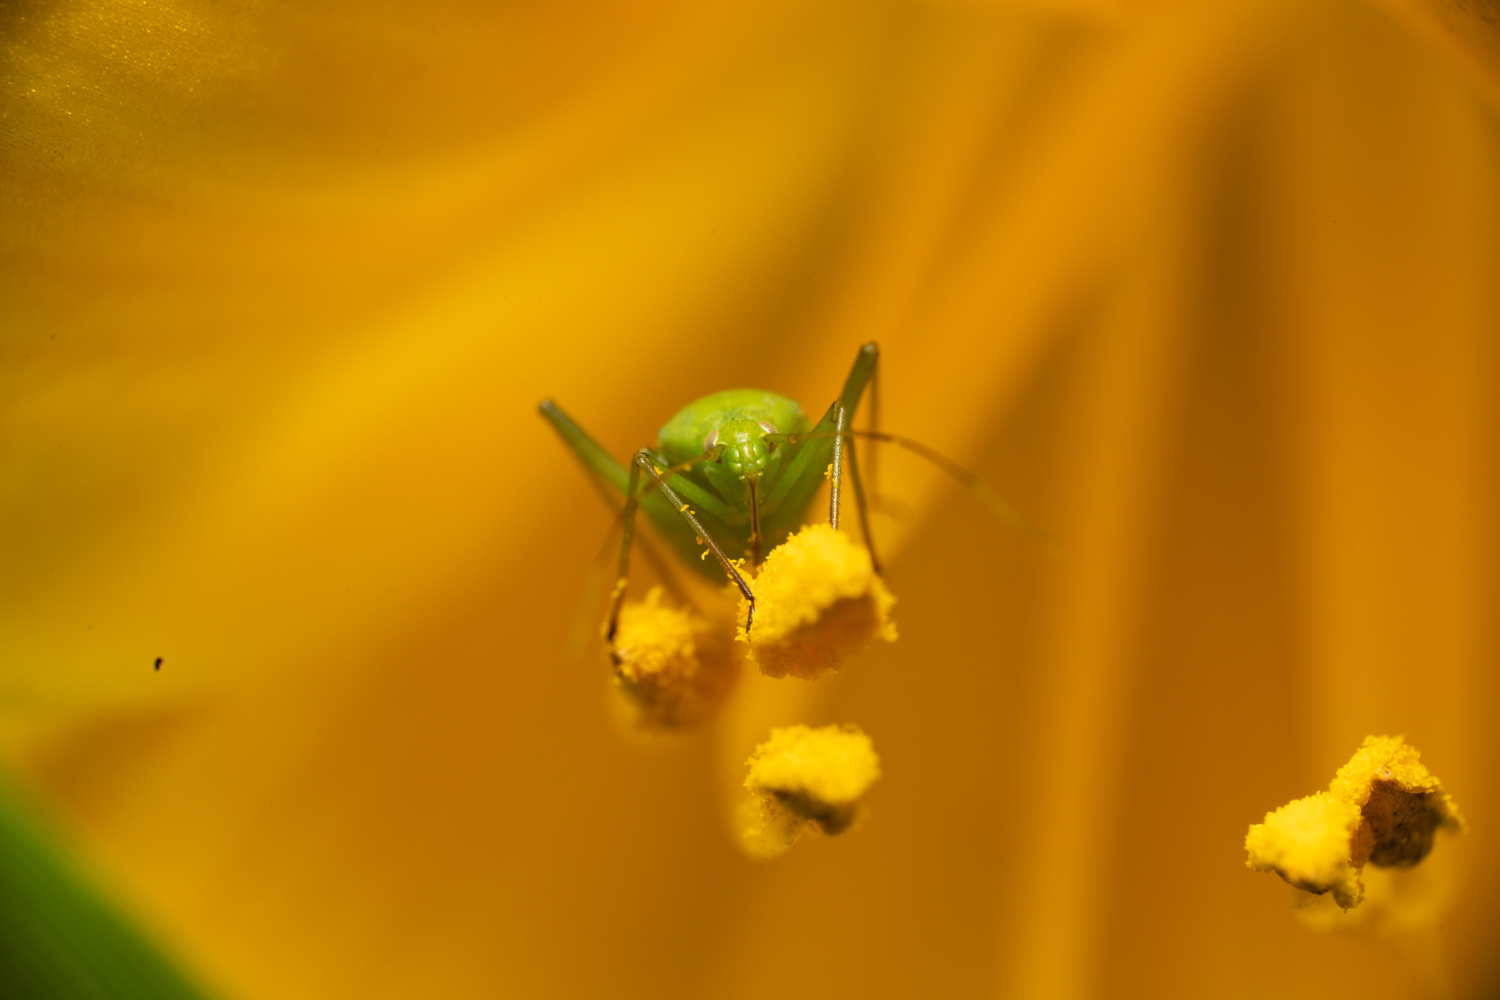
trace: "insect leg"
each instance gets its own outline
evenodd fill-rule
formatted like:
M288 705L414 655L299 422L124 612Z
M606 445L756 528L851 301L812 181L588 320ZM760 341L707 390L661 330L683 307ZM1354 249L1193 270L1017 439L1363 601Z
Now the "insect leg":
M611 457L552 401L544 399L539 406L539 412L554 428L567 446L572 450L597 485L602 481L623 494L627 490L628 471ZM662 470L662 476L669 477L679 474L706 460L714 458L718 451L710 450L691 459ZM708 506L714 503L711 497L694 496L693 502ZM654 484L647 483L643 497L655 489ZM721 507L714 510L715 515L723 516Z
M844 445L846 437L847 408L841 399L835 403L835 422L830 482L830 508L829 521L832 528L837 529L839 524L840 500Z
M1052 544L1056 540L1050 533L1039 527L1002 497L980 477L964 468L934 449L913 440L893 434L851 428L846 434L904 448L927 460L976 494L999 519L1033 540L1045 544ZM767 440L794 445L810 440L835 438L836 431L815 430L796 434L765 435Z
M880 575L881 568L873 543L865 494L859 473L857 451L850 438L852 432L847 426L849 413L841 400L836 405L836 414L830 488L830 526L838 529L844 461L847 460L860 520L861 532L866 547L870 554L874 571ZM846 451L845 444L847 440L849 445Z
M880 412L881 408L881 377L878 354L870 376L867 413L868 430L879 432L881 428ZM867 450L866 457L867 480L872 501L878 505L880 500L878 468L878 450L872 447ZM854 473L857 496L860 491L857 469ZM862 520L864 515L863 499L860 498ZM851 446L851 455L858 448Z
M614 653L613 641L617 632L620 612L627 588L631 547L634 539L636 514L639 506L639 483L640 473L637 463L632 463L626 493L626 501L622 516L622 533L615 584L611 594L605 630L605 640L613 657Z
M747 634L753 623L755 608L755 599L752 591L745 579L717 543L702 526L688 506L667 483L653 462L651 453L644 449L635 454L631 471L633 482L640 469L646 472L654 479L657 488L694 530L695 534L704 542L748 602L747 616L744 628Z
M868 484L869 506L878 509L885 509L885 499L879 491L879 451L872 447L866 449L864 457L866 473L862 484L857 464L859 460L856 453L859 449L852 437L859 433L851 427L861 398L869 398L866 410L868 432L877 435L881 429L881 369L878 344L871 342L861 347L846 383L844 393L841 399L848 410L849 460L857 498L863 522L866 509L865 501L860 496L864 484ZM867 546L874 554L870 529L866 527L863 535Z
M539 405L539 414L550 423L567 446L588 470L618 490L625 489L627 476L626 471L565 413L552 400L543 400Z
M867 385L878 371L879 351L877 343L871 342L861 346L839 398L852 416L856 409ZM829 412L819 424L827 424L832 413L832 407Z
M882 568L874 547L866 496L862 482L856 448L851 445L847 455L850 475L859 516L863 541L870 554L874 572L878 575L882 575ZM875 452L872 447L866 457L873 458Z
M797 449L784 460L780 471L775 478L764 484L763 506L779 512L772 518L780 518L780 510L804 510L822 484L832 447L820 445L815 447ZM839 395L817 423L810 430L793 434L768 434L763 440L774 443L799 444L806 441L834 438L838 406L841 402L846 412L845 423L846 433L877 363L879 354L877 344L867 343L860 348Z
M601 603L607 603L604 594L612 592L610 572L618 549L618 533L623 527L624 511L615 491L590 470L588 476L612 514L610 526L587 572L570 628L568 648L571 658L581 658L591 642L601 634L597 612ZM683 586L679 577L647 534L637 534L633 550L644 556L652 571L665 589L679 605L696 605L694 598Z

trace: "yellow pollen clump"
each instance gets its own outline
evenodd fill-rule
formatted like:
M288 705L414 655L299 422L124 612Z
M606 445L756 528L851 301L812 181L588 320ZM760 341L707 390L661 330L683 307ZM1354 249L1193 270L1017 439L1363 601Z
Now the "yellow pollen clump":
M739 638L749 643L751 657L767 676L812 679L836 670L878 638L888 642L896 640L896 628L889 616L895 600L874 570L869 551L826 524L808 526L771 552L751 584L756 601L755 619L748 635L741 629ZM748 607L742 598L739 616L743 622Z
M755 797L747 812L742 832L744 846L753 855L770 858L783 852L806 833L837 835L852 828L861 815L861 799L880 774L879 761L869 737L856 727L833 725L817 728L797 725L772 730L768 741L759 745L749 759L745 786Z
M642 602L626 602L622 608L611 653L618 688L628 697L635 723L650 728L679 728L697 723L717 707L736 679L735 658L727 628L719 628L687 610L665 605L661 588L655 587Z
M1382 867L1405 867L1418 863L1431 849L1435 831L1442 826L1460 830L1464 824L1454 801L1419 760L1419 752L1405 744L1402 737L1369 736L1351 760L1338 771L1328 790L1292 802L1267 815L1264 823L1251 825L1246 837L1247 866L1255 870L1278 872L1288 883L1318 895L1330 891L1338 905L1346 909L1359 905L1365 891L1359 875L1366 862Z
M1357 903L1363 893L1357 872L1351 865L1351 843L1362 818L1358 806L1336 799L1327 792L1320 792L1288 804L1267 815L1264 823L1252 825L1246 839L1249 866L1257 870L1275 870L1291 885L1319 894L1332 890L1337 901L1346 908Z

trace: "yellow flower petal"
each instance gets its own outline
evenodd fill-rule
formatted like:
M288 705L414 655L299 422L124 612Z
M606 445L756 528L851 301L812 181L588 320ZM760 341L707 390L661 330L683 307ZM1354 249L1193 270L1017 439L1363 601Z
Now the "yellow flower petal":
M875 571L868 551L825 523L808 526L771 552L751 585L756 599L756 617L747 638L751 657L767 676L812 679L837 670L877 638L890 642L896 640L896 629L888 614L896 601ZM747 610L742 600L741 617Z

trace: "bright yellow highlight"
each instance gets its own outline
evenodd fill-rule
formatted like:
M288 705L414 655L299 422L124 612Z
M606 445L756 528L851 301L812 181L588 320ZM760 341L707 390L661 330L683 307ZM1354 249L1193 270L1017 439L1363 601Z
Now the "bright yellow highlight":
M617 686L626 695L634 723L647 728L678 728L693 725L714 711L735 682L736 660L727 632L687 610L665 605L661 588L654 587L642 602L628 602L622 607L612 652Z
M746 808L742 836L746 849L755 856L769 858L784 852L805 834L837 835L853 827L861 815L861 799L880 776L879 761L870 738L855 726L832 725L819 728L797 725L772 730L768 741L759 745L747 762L749 770L745 785L756 797Z
M1419 752L1405 744L1402 737L1368 737L1352 759L1338 771L1328 790L1292 802L1267 815L1264 823L1252 825L1246 835L1247 867L1262 871L1275 871L1291 884L1317 895L1331 891L1336 902L1346 909L1359 905L1365 891L1359 873L1367 862L1383 867L1405 867L1418 863L1431 850L1434 834L1439 827L1462 828L1463 822L1455 804L1437 779L1419 761Z
M837 670L877 638L895 642L896 628L889 616L895 600L875 571L868 551L825 523L806 527L770 553L751 585L757 603L754 624L747 638L742 628L740 638L749 642L751 657L767 676L812 679ZM747 607L742 599L739 615L743 621Z

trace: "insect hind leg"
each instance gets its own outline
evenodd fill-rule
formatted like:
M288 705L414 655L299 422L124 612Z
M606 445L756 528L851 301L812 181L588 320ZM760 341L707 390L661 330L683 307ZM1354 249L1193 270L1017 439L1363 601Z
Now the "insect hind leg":
M833 434L833 459L830 471L830 507L829 522L831 527L838 529L841 498L841 488L846 460L858 510L863 541L870 554L875 574L880 575L882 570L874 545L865 493L860 477L856 450L853 445L849 424L850 412L844 401L836 402L835 427Z

